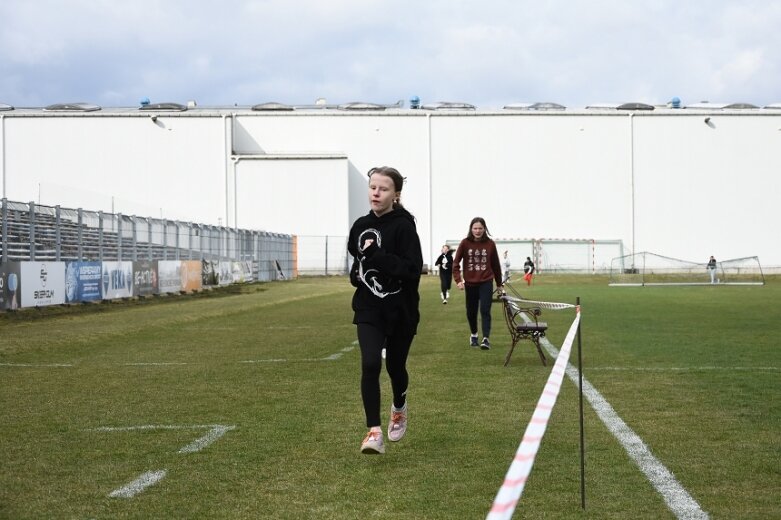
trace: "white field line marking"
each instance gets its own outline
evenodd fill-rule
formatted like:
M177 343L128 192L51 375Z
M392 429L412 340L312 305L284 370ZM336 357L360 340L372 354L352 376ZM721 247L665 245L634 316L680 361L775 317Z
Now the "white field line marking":
M137 362L133 363L124 363L123 366L159 366L180 365L186 365L189 363L181 362Z
M708 366L700 366L696 367L589 367L589 371L657 371L661 372L668 371L702 371L713 370L736 371L776 371L781 370L779 367L730 367Z
M699 504L683 487L676 479L674 475L653 455L648 447L636 433L621 419L606 399L583 377L583 391L584 395L596 413L608 429L617 439L653 486L661 495L670 510L678 519L689 520L710 518L708 514L702 510ZM566 374L574 384L578 386L578 369L570 363L567 366ZM559 351L545 338L541 338L541 343L552 357L557 357Z
M236 425L215 425L147 425L120 427L101 427L95 428L91 431L112 432L121 432L143 430L154 430L209 429L208 433L182 448L176 452L181 454L198 452L216 441L227 432L235 429ZM122 487L109 493L109 497L131 498L145 489L163 479L168 474L166 470L145 472L136 479Z
M156 471L150 471L141 475L136 479L122 487L111 492L108 496L112 498L131 498L145 490L146 488L155 484L161 480L166 476L167 472L166 470L160 470Z
M50 364L39 364L17 363L0 363L0 366L17 367L73 367L73 364L56 364L58 363Z
M235 426L214 425L210 431L204 436L194 441L188 445L180 449L177 453L193 453L201 450L214 442L221 437L227 432L235 429Z
M239 363L251 364L260 363L294 362L301 361L305 362L322 361L334 361L340 359L344 354L353 350L358 343L356 339L352 344L353 345L342 349L338 352L322 358L313 358L293 359L277 358L253 360L249 360L239 361Z

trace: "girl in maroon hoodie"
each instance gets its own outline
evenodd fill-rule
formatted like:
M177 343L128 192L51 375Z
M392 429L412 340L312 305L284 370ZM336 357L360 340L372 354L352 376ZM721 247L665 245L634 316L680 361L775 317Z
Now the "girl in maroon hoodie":
M471 335L470 340L470 346L479 347L484 350L490 349L491 315L491 310L493 295L493 281L495 281L498 289L503 289L501 266L495 243L491 240L484 218L476 217L471 221L468 235L459 245L453 263L453 275L459 289L465 290L466 296L466 312ZM477 321L478 307L481 315L483 337L482 342L478 345L478 334ZM463 260L463 269L461 264Z

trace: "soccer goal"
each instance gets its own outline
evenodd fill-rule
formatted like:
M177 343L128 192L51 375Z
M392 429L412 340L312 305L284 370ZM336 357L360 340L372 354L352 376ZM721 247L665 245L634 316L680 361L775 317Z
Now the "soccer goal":
M575 273L584 274L607 273L610 268L611 259L624 254L625 250L621 240L587 239L567 239L545 238L513 239L498 238L494 240L502 262L503 254L506 250L511 260L511 272L523 273L523 263L528 256L534 263L538 274L549 273Z
M648 252L641 252L614 258L611 263L609 286L677 285L765 285L764 277L758 257L754 256L727 260L717 262L713 279L706 263L694 262L672 258Z

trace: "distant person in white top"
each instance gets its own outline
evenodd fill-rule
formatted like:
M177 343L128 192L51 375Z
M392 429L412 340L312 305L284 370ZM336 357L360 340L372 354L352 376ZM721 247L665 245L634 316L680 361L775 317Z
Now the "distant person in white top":
M717 263L715 257L711 255L709 260L707 264L707 269L710 276L710 280L711 284L715 284L719 281L716 279Z
M509 282L510 274L510 269L511 263L510 259L508 255L508 250L505 250L503 254L503 265L504 269L503 276L503 283Z

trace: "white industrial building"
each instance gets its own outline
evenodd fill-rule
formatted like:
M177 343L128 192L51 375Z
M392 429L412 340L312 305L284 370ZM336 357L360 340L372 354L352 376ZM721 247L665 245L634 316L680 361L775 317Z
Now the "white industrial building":
M781 105L758 108L709 104L676 108L637 105L567 109L550 104L508 106L504 110L482 111L466 105L437 105L416 109L368 104L292 107L272 103L250 107L202 107L168 104L128 108L104 108L83 104L33 108L4 107L0 114L2 195L5 199L269 231L344 240L352 221L368 211L365 174L372 166L394 165L407 179L401 200L417 219L425 260L431 266L443 243L463 239L472 216L483 216L494 238L597 243L622 244L623 253L645 251L693 261L758 256L764 268L781 266L778 202L781 189Z

